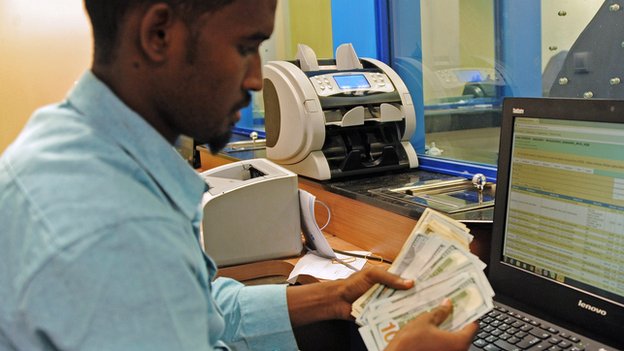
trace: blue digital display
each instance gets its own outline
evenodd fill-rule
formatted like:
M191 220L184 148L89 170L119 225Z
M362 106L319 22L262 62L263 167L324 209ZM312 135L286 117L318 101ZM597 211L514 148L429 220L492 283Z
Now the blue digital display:
M366 77L362 74L351 74L347 75L338 75L332 76L340 89L344 90L355 89L370 88L371 86Z

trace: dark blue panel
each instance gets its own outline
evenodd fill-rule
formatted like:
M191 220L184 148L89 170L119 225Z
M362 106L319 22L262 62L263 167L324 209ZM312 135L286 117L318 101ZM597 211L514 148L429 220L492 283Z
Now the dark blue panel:
M420 20L421 16L420 1L408 0L390 0L388 9L390 18L390 29L391 65L403 79L409 90L413 101L416 113L416 131L411 139L411 143L419 154L423 154L425 150L424 105L423 90L422 48L421 29Z
M482 164L475 164L452 160L421 155L419 155L419 169L453 175L467 178L471 178L474 174L479 173L485 175L488 180L495 183L497 179L497 168L494 166Z
M540 0L497 0L495 4L496 8L496 42L497 64L507 83L500 93L504 96L538 97L542 95L541 80L541 4Z
M266 132L261 130L251 128L241 127L237 125L237 126L232 129L233 134L241 135L242 136L247 137L244 139L248 139L249 135L253 132L255 132L258 134L258 138L263 139L267 138L266 137Z
M390 38L389 15L389 0L375 0L376 21L377 41L377 58L387 64L390 64Z

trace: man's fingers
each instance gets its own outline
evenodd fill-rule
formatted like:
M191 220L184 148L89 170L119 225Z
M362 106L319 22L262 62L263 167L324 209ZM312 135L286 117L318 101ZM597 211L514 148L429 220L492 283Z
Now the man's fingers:
M414 284L413 280L404 279L397 275L390 273L385 270L376 267L371 269L367 273L371 282L375 283L379 283L387 286L392 288L402 290L411 288Z
M472 341L474 337L478 330L478 323L474 322L467 325L463 328L450 334L452 337L447 338L448 346L443 349L465 350L469 348Z
M440 306L431 311L430 320L434 325L438 326L444 322L448 318L452 311L453 307L451 301L447 298L442 302Z
M461 336L459 337L466 338L472 340L477 331L478 331L479 325L476 321L467 325L463 328L455 333Z

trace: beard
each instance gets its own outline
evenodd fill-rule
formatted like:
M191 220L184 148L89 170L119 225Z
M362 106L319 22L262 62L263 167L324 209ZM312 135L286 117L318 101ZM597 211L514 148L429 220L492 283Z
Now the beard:
M236 124L238 122L238 118L231 117L231 115L235 114L243 108L249 105L251 99L251 95L249 92L245 92L243 98L240 103L235 106L231 111L230 117L226 117L230 119L228 127L226 131L221 132L218 134L206 135L202 138L196 139L196 144L206 144L209 148L212 154L216 154L224 148L231 140L232 134Z
M216 154L225 147L230 140L232 136L232 131L235 126L236 122L232 122L226 132L210 137L206 142L208 145L212 154ZM241 109L249 105L251 101L251 94L248 92L244 92L244 97L241 102L233 109L233 113L235 113Z
M205 143L207 143L209 147L212 154L216 154L225 147L230 140L230 139L232 135L232 129L233 125L229 128L227 132L212 137Z

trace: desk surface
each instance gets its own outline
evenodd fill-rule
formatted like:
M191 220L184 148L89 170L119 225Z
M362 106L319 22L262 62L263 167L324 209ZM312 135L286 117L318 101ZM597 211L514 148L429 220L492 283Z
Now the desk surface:
M423 209L407 215L367 201L362 199L371 200L369 196L357 196L357 191L340 191L332 187L333 182L319 182L299 176L299 187L315 195L318 200L326 204L331 209L331 221L324 230L332 247L349 250L365 250L391 261L395 258L415 225ZM291 271L297 258L255 264L238 266L231 268L221 268L221 274L244 281L256 276L266 276L271 272L277 272L283 276L285 270ZM470 249L485 262L489 262L490 223L468 223L471 230L475 237ZM206 169L236 161L237 159L220 155L202 154L202 168ZM315 212L317 223L327 223L327 212L320 209ZM349 181L342 181L335 184L340 184Z
M269 283L273 283L278 282L282 283L286 281L292 270L301 256L287 258L263 261L228 267L219 268L218 276L224 276L232 278L242 282L254 284ZM332 248L347 251L362 251L362 249L333 235L325 233L325 236ZM298 283L305 284L320 281L316 278L308 275L300 275L297 280ZM387 267L389 264L381 263L369 263L382 265Z

